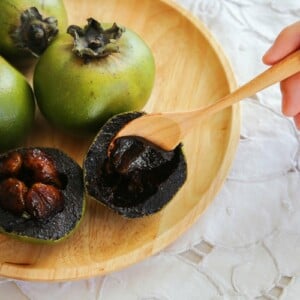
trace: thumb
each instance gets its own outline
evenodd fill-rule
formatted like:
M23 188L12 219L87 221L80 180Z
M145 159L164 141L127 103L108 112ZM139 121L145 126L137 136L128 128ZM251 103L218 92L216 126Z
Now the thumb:
M262 59L265 64L270 65L271 65L279 61L291 53L300 48L300 21L289 26L282 30L269 50L264 54L263 59Z

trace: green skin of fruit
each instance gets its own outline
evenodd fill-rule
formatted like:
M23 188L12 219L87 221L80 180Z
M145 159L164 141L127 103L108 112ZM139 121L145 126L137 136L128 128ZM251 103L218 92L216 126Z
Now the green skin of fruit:
M72 52L73 44L73 39L69 34L62 35L50 45L41 57L36 67L34 75L34 89L38 105L44 116L53 124L70 132L77 134L95 133L112 116L122 112L142 109L149 97L154 84L155 66L154 60L151 50L139 36L127 28L117 43L120 51L103 58L92 59L87 62ZM107 24L102 27L107 27L111 24Z
M34 120L35 106L34 98L32 90L25 77L9 64L5 59L0 56L0 134L0 151L5 151L17 145L25 138L29 131Z
M11 58L16 57L23 57L30 56L29 51L24 51L16 47L14 42L10 35L11 32L15 30L16 27L20 25L20 16L22 12L31 7L36 7L44 18L52 16L58 20L58 28L60 33L66 32L67 24L67 13L64 5L62 0L0 0L0 52L3 56Z

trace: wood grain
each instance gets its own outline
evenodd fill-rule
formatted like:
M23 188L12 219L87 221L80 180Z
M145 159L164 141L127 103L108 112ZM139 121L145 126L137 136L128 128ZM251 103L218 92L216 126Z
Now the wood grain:
M103 274L123 268L155 253L167 246L195 222L220 189L226 177L234 155L239 138L240 123L238 106L234 106L215 115L205 122L183 141L188 165L188 179L184 186L166 207L158 214L140 219L131 220L125 219L97 203L88 199L87 212L78 230L67 240L59 244L49 246L28 244L0 235L0 275L26 280L57 281L83 278ZM91 1L79 0L65 0L69 15L69 24L84 25L87 18L91 16L101 21L111 22L115 21L134 30L141 35L153 51L156 63L156 78L154 90L148 103L144 109L149 112L192 109L211 103L232 91L236 86L232 71L221 49L204 26L198 21L171 1L165 0L95 0ZM81 164L91 140L67 136L49 126L43 118L38 115L35 129L28 140L27 145L58 147L66 152ZM30 69L25 71L29 79L33 77Z

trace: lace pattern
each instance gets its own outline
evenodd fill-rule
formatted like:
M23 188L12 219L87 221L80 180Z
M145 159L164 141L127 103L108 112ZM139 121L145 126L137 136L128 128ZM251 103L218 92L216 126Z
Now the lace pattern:
M300 134L295 128L292 121L282 116L280 94L278 86L274 86L242 102L242 127L239 147L232 169L222 190L203 215L191 229L165 250L156 255L122 271L104 276L76 282L58 283L34 283L0 280L0 296L14 292L16 299L97 299L101 300L122 299L151 300L212 299L217 300L221 299L240 300L248 299L271 300L295 300L300 298L300 204L299 197L300 175ZM300 16L300 2L293 0L177 0L178 4L183 6L204 22L222 46L232 64L240 85L266 68L261 61L262 54L266 51L282 28L298 20Z

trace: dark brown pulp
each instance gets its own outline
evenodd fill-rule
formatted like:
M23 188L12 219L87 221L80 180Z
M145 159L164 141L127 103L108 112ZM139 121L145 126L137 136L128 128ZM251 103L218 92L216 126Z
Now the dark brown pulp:
M106 174L106 180L113 190L114 198L118 205L122 206L135 204L145 197L148 197L156 192L161 182L165 181L169 174L173 169L175 155L174 151L165 151L160 149L144 140L133 137L123 137L116 140L114 147L111 152L104 165L103 173Z
M39 149L27 149L26 151L20 152L16 150L8 153L7 155L1 157L0 164L0 204L1 208L15 215L40 220L44 220L64 209L64 198L62 192L66 184L66 180L64 176L58 172L54 162L51 157Z

